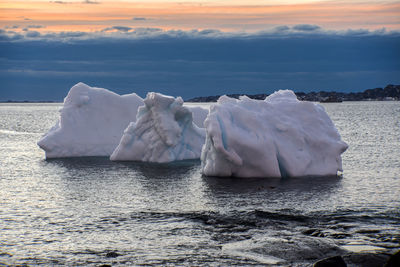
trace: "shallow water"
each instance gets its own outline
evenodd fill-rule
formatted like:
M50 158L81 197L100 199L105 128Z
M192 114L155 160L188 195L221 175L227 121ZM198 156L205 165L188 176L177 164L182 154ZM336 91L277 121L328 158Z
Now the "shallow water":
M347 250L383 248L391 250L400 248L400 129L400 102L346 102L323 104L349 147L343 155L343 177L321 177L290 179L244 179L201 177L199 161L186 161L167 164L123 163L111 162L106 158L85 158L45 160L44 154L35 143L57 120L60 104L0 104L0 263L11 265L98 265L102 264L123 265L251 265L274 264L281 266L307 266L319 259L332 255L345 254ZM117 256L107 252L118 252Z

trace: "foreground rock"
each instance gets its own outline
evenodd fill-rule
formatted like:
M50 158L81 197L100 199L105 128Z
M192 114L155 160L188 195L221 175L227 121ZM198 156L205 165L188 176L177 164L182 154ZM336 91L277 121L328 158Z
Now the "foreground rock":
M194 124L193 121L192 113L188 108L184 107L182 98L174 98L155 93L148 93L144 101L145 105L139 108L136 122L130 123L125 132L118 146L112 154L110 159L116 161L135 161L156 162L163 163L177 160L194 159L200 158L201 151L205 138L205 131Z
M275 93L263 100L252 100L247 97L242 97L238 100L224 96L219 99L217 103L211 106L209 114L205 122L207 135L205 144L202 151L202 173L208 176L264 177L288 177L337 175L337 172L342 170L341 154L347 149L347 144L341 140L340 135L322 106L313 103L298 101L295 94L287 89Z
M398 251L391 256L390 257L387 262L384 266L385 267L396 267L400 266L400 250Z
M321 260L317 262L312 266L314 267L347 267L347 265L344 260L341 256L334 256L336 257L332 257Z
M108 252L106 255L107 258L115 258L122 255L118 254L120 253L114 252Z

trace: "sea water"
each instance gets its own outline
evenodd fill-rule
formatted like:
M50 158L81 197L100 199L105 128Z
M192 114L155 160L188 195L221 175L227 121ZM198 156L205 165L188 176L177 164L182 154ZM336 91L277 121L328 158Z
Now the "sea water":
M280 266L307 266L324 257L345 254L351 251L385 250L391 252L400 247L400 102L348 102L323 104L349 147L343 156L343 177L316 177L289 179L246 179L203 177L200 172L200 161L184 161L167 164L129 163L112 162L105 158L98 157L45 160L44 153L35 144L45 132L56 123L61 104L0 104L0 265L39 265L98 266L102 264L117 265L207 265L216 266L274 264Z

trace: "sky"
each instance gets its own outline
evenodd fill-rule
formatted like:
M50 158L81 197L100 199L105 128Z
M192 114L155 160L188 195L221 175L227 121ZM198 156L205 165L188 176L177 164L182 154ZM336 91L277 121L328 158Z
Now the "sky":
M168 0L149 1L141 0L56 0L52 1L36 0L0 0L0 101L13 100L48 100L61 101L73 85L79 82L98 87L106 88L121 94L135 92L144 97L147 92L154 91L187 99L191 97L235 93L270 93L278 89L289 89L306 92L323 90L328 91L354 92L394 84L400 84L400 1L333 1L221 0L217 1L203 0L180 1Z

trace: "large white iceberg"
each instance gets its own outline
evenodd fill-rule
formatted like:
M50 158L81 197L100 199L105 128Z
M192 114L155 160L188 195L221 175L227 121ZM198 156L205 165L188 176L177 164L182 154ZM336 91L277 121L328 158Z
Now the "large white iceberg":
M79 83L71 88L67 96L64 100L64 105L60 112L60 116L59 120L41 139L38 144L46 153L46 158L72 157L89 156L110 156L121 139L124 130L131 121L135 119L138 107L143 105L143 99L134 93L126 95L119 95L108 90L100 88L91 87L83 83Z
M252 100L244 96L237 100L224 96L220 97L217 103L211 106L209 115L204 123L206 128L206 142L203 148L201 157L203 174L209 176L262 177L287 177L335 175L342 170L341 154L347 149L347 144L341 140L340 135L322 106L314 103L298 101L294 93L288 90L281 90L271 95L264 100Z
M197 106L186 106L192 113L193 117L193 121L198 127L203 128L204 128L204 122L207 116L209 111L205 108Z
M144 101L145 105L139 108L137 116L136 122L131 122L125 131L123 136L118 146L112 154L110 159L116 161L127 161L168 162L179 160L200 158L201 150L205 140L205 130L196 126L193 122L192 112L188 108L183 106L183 101L181 97L175 98L156 93L148 93Z

